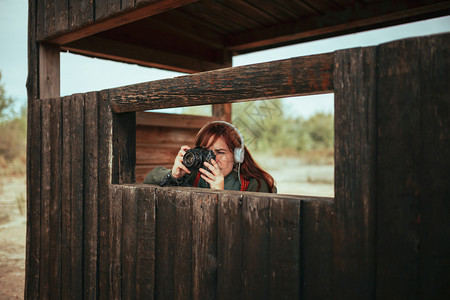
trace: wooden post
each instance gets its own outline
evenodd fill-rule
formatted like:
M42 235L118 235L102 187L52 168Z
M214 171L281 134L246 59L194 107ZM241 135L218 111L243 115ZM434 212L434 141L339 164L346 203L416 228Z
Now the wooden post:
M359 298L370 299L375 297L375 167L376 139L376 89L377 85L376 76L376 47L369 47L337 51L335 55L335 77L334 81L335 101L335 206L333 238L333 280L334 288L333 293L339 294L341 299L354 299Z
M39 98L41 99L55 97L60 97L60 50L59 46L50 44L40 44L39 47Z

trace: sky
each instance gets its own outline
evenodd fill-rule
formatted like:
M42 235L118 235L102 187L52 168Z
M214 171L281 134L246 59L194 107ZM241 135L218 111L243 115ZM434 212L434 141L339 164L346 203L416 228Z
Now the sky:
M329 52L341 49L376 45L391 41L410 37L427 35L450 31L450 16L443 17L354 34L331 38L236 56L233 60L233 66L237 66ZM83 92L94 91L126 85L178 76L183 74L175 72L143 67L135 65L108 61L100 59L94 59L68 53L61 53L61 96ZM2 74L1 83L5 86L6 94L15 100L18 107L26 103L27 51L28 0L0 0L0 70ZM283 107L289 107L288 111L295 116L307 117L317 112L333 113L333 94L288 98L283 101Z

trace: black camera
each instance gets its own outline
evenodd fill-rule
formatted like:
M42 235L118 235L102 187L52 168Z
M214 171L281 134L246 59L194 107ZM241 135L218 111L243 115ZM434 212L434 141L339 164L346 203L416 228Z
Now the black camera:
M198 168L202 167L206 169L204 166L204 162L206 162L211 163L211 159L215 159L216 157L213 151L207 149L203 147L195 147L195 148L187 150L183 158L183 165L185 165L190 171L194 171L200 169Z

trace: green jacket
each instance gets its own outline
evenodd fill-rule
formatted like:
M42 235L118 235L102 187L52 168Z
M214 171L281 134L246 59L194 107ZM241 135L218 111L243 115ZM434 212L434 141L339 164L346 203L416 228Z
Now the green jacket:
M171 173L171 169L167 169L163 167L156 167L148 173L143 182L143 183L148 184L154 184L159 185L163 179ZM189 174L187 174L178 180L171 177L165 185L168 186L188 186L192 187L199 171L193 171ZM238 180L238 176L236 171L232 171L230 174L225 177L224 188L226 190L240 190L240 180ZM251 178L248 187L246 191L261 192L269 193L269 188L266 182L261 179L261 186L258 191L259 184L257 178ZM198 187L205 188L209 188L209 184L204 180L201 177L198 184ZM276 188L275 191L276 194Z

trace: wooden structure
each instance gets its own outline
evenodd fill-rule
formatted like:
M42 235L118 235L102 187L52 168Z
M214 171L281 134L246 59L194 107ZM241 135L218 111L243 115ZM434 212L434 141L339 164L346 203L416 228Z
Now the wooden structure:
M232 55L287 44L448 14L450 5L448 1L295 1L203 1L185 0L87 1L29 0L29 37L27 199L26 299L169 299L178 298L211 299L217 298L272 299L373 299L400 298L441 299L450 297L450 248L449 187L450 149L449 89L450 75L449 34L398 41L372 47L353 49L229 69ZM143 149L171 142L147 144L146 133L169 126L156 114L140 113L148 109L204 104L216 104L212 118L227 118L231 102L330 92L335 93L335 199L254 193L223 192L192 188L163 188L135 183L140 165L150 165L154 155L139 163ZM82 54L188 72L210 71L175 78L65 97L59 96L59 51L68 49ZM180 120L188 130L195 130L198 120Z

